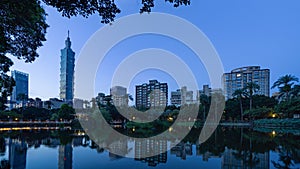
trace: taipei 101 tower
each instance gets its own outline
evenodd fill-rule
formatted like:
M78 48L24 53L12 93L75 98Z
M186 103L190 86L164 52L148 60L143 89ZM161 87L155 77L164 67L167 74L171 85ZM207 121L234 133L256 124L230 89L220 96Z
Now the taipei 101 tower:
M60 72L60 99L67 102L71 102L73 101L74 93L74 77L75 57L75 53L71 48L71 42L69 36L69 30L68 32L68 36L66 40L65 41L65 48L63 49L61 49L61 53Z

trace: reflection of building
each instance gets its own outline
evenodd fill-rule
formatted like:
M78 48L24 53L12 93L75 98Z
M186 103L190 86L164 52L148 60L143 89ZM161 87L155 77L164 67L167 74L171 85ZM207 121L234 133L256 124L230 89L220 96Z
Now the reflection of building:
M65 48L61 50L61 54L60 71L60 99L61 99L65 101L71 102L73 101L74 89L74 77L75 57L75 53L71 48L71 42L69 37L69 33L68 31L68 36L65 42Z
M27 145L24 140L20 141L19 140L9 139L9 164L10 162L11 169L25 169L26 167L26 161L27 149Z
M154 107L163 107L167 105L168 99L168 87L167 83L161 83L156 80L150 80L148 85L145 83L141 85L137 85L136 88L136 107L139 109Z
M170 149L171 153L171 154L175 154L177 158L178 157L181 157L181 159L185 160L187 155L190 156L193 154L192 151L192 144L190 144L181 142L175 146L172 146L171 151Z
M254 93L257 94L268 96L270 95L269 90L270 92L270 70L268 69L260 69L260 66L250 66L248 67L244 67L235 69L228 73L223 74L223 82L226 100L232 98L232 94L238 89L241 89L245 87L249 82L253 82L259 85L260 86L260 90Z
M65 145L59 145L59 149L58 152L59 150L58 163L58 169L72 169L72 158L73 148L71 144L67 144Z
M261 153L252 153L251 157L249 151L246 151L248 152L242 151L240 154L238 150L235 150L226 148L222 157L222 161L221 163L222 169L242 168L248 169L249 168L262 169L266 169L270 167L269 164L269 152ZM252 159L249 158L253 157L252 158Z
M128 149L127 140L120 140L118 141L113 142L109 145L109 149L113 152L117 154L118 154L118 156L121 156L125 157L128 152ZM110 156L114 157L118 157L115 155L114 155L110 153Z
M158 140L146 139L148 140L139 141L135 141L135 160L140 161L147 163L148 163L149 166L155 166L160 163L166 163L167 159L167 141L165 140ZM154 156L149 156L154 154L158 154Z
M187 104L189 104L193 103L193 91L187 91L187 87L185 86L180 89L179 89L176 91L171 92L171 104L174 105L179 106Z
M123 87L119 86L115 86L110 89L110 94L112 98L112 101L114 105L119 107L122 106L128 106L128 100L127 89Z

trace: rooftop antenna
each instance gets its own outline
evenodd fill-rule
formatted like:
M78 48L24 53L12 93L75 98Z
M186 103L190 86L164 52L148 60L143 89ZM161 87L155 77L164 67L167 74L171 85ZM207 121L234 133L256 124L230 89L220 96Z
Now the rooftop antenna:
M69 37L69 29L68 31L68 39Z

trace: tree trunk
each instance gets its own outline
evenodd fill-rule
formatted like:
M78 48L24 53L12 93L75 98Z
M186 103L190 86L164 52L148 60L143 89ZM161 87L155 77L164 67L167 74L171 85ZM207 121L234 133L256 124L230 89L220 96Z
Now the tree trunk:
M203 121L205 121L205 115L206 113L205 106L203 106Z
M252 95L250 98L250 112L252 109Z
M240 97L240 109L241 117L241 121L243 121L243 110L242 99Z

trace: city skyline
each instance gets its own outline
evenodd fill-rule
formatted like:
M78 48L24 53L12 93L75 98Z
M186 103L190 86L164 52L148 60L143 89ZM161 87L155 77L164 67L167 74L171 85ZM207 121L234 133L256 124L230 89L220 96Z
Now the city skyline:
M195 25L205 33L211 41L219 54L224 66L225 73L235 68L250 65L257 65L272 70L270 83L272 83L285 74L292 74L296 76L300 74L295 59L299 58L300 52L297 44L300 44L300 34L296 31L300 29L300 24L296 20L300 15L298 11L300 4L296 1L292 1L284 4L276 2L270 1L261 2L257 1L249 2L219 2L220 6L214 6L214 2L201 2L193 1L190 6L175 9L164 2L157 2L154 12L163 12L175 15L186 19ZM73 48L76 53L80 53L80 50L88 38L97 30L103 26L98 16L93 16L88 19L78 17L69 19L63 17L51 7L45 7L48 14L47 21L50 26L47 35L47 40L39 50L40 57L34 63L28 64L11 57L15 64L11 69L19 70L30 74L29 96L45 99L55 97L59 98L59 51L62 47L68 29L72 30ZM153 44L158 41L167 42L171 40L163 37L148 37L137 37L126 40L120 44L112 51L108 55L107 63L111 66L117 65L119 61L123 59L117 55L127 55L141 48L150 47L140 42L137 47L133 47L138 40L144 42L149 38L151 47L161 47L170 50L179 55L186 60L189 60L189 56L183 55L179 50L185 47L177 49L172 48L173 44L177 47L177 42L171 42L166 45L163 43L159 45ZM199 87L203 84L210 84L207 75L203 66L194 68L202 64L193 65L190 60L186 62L198 76ZM123 11L117 18L138 12L139 5L135 2L118 2ZM138 77L132 84L138 84L149 79L157 79L160 81L167 81L172 78L158 73L156 77L151 70L144 78ZM103 89L105 93L109 92L110 84L96 82L98 89ZM169 87L171 90L179 88L171 82ZM111 72L107 69L104 74L111 77ZM133 85L128 88L129 93L133 93ZM124 48L124 42L129 42L128 49ZM276 13L279 9L282 13ZM218 11L216 14L210 11ZM117 61L109 61L110 58ZM271 90L272 93L278 90ZM238 11L239 16L235 15Z

